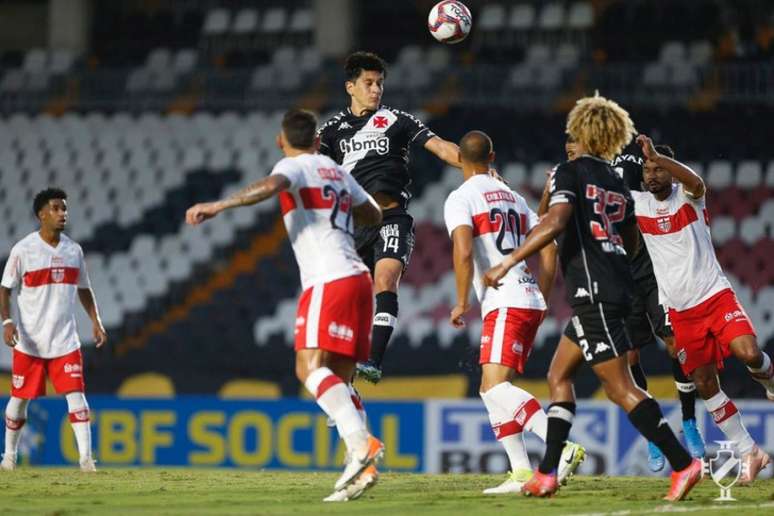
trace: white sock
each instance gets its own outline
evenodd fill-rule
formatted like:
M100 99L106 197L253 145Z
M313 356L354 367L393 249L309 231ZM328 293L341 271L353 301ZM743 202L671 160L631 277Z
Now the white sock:
M772 367L772 362L768 354L762 351L763 361L759 368L748 367L752 377L755 380L764 386L767 390L774 391L774 367Z
M751 451L755 444L752 438L742 422L741 416L732 400L730 400L724 392L720 391L716 395L709 399L704 401L707 409L712 415L713 419L717 425L725 435L729 441L734 441L740 454L744 455Z
M8 402L5 413L5 423L6 427L5 438L5 456L7 456L15 461L18 449L18 445L21 435L21 431L27 419L27 408L30 400L15 397L11 397Z
M532 432L545 442L546 438L547 424L547 417L539 403L530 393L520 388L513 385L509 382L502 382L492 388L486 393L501 409L505 411L522 427L526 430Z
M69 417L75 436L81 461L90 458L92 453L91 442L91 433L89 407L83 392L72 392L65 395L68 406Z
M347 385L352 401L356 408L360 416L367 429L367 416L362 399L357 391L351 383L348 383Z
M305 386L310 393L315 396L318 404L336 423L339 434L345 442L348 450L352 453L356 453L367 447L368 434L364 422L353 403L350 392L346 384L327 367L322 367L313 371L307 378Z
M492 392L495 388L490 389L490 390L480 394L488 412L491 425L496 438L501 444L505 450L511 466L511 472L520 469L532 469L527 453L523 438L523 427L514 420L511 412L505 410L493 400Z

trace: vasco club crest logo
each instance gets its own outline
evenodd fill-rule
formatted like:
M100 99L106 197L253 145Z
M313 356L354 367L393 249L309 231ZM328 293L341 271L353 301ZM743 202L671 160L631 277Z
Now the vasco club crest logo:
M714 441L721 446L716 453L715 457L705 462L704 467L705 474L709 474L714 482L720 487L720 496L714 501L737 501L731 495L731 488L745 472L745 465L736 454L732 447L735 441Z

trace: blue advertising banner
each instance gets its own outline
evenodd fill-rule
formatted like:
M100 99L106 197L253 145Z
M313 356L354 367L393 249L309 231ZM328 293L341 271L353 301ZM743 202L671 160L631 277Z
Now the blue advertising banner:
M300 469L339 469L343 463L344 449L334 428L328 428L326 416L313 401L292 399L257 401L234 401L208 397L178 397L170 400L130 399L93 395L89 397L92 417L93 449L100 464L105 466L126 465L226 466L235 467ZM370 429L385 442L384 468L398 471L423 471L424 405L417 402L371 403L367 406ZM60 398L44 398L31 403L20 447L22 462L51 465L77 464L78 452L67 414L66 402Z

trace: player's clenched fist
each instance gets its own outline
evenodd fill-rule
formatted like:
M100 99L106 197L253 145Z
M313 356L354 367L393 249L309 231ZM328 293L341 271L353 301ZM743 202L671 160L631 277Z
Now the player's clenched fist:
M10 347L14 347L18 343L19 337L18 330L13 322L9 322L3 326L4 340L5 344Z
M211 202L206 203L200 203L193 206L186 211L186 222L191 225L197 225L217 215L220 212L217 203Z
M99 348L103 346L107 341L108 338L104 327L100 324L93 324L93 335L96 347Z
M508 270L501 264L496 266L489 269L485 274L483 278L483 282L485 287L491 287L497 289L503 284L500 280L504 277Z

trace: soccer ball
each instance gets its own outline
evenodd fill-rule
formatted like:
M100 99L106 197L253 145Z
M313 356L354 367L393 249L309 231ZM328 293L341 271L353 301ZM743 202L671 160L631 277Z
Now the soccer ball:
M458 43L466 38L472 26L472 17L470 11L462 2L455 0L444 0L435 5L430 11L428 18L428 28L432 36L437 40L443 43L450 44Z

